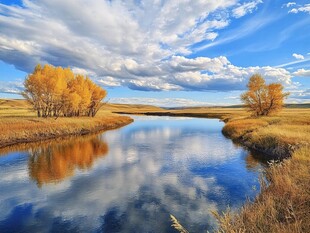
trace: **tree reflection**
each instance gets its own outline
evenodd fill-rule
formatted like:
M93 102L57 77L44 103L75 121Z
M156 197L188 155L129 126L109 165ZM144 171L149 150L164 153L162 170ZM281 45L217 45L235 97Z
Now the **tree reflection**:
M93 165L95 160L107 154L108 150L108 145L97 136L91 136L89 137L83 137L68 139L61 142L53 142L46 145L42 145L39 147L35 147L29 150L30 156L28 164L30 177L37 182L37 184L40 188L43 184L54 183L58 183L66 178L74 175L75 169L83 169L81 170L90 169Z
M268 165L268 161L264 158L264 155L254 151L251 151L251 153L250 151L246 157L245 156L246 168L249 170L255 171L260 167L266 167Z

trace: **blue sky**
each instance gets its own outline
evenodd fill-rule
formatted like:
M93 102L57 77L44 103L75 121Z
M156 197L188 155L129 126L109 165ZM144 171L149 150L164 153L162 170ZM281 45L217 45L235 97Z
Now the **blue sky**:
M310 102L310 1L250 0L246 1L230 0L203 0L199 1L181 0L114 0L110 1L102 0L34 0L12 1L0 0L0 98L22 98L18 93L22 91L24 77L32 71L35 65L48 63L57 66L70 67L77 73L87 74L96 82L108 90L108 102L153 104L163 106L208 105L227 105L240 103L239 96L246 88L249 77L255 73L261 73L268 82L280 82L291 94L286 102L297 103Z

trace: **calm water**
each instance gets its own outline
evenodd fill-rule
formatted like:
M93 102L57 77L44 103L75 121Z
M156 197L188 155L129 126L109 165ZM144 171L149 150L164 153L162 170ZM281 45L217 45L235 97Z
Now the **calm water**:
M204 119L157 117L135 117L135 122L123 128L94 136L80 137L18 147L10 152L1 151L0 162L0 232L160 232L175 232L171 227L169 214L173 214L191 232L205 232L216 227L211 211L223 211L228 205L233 209L241 206L247 198L252 198L257 194L259 185L257 180L262 166L250 153L235 145L221 134L223 123L213 119Z

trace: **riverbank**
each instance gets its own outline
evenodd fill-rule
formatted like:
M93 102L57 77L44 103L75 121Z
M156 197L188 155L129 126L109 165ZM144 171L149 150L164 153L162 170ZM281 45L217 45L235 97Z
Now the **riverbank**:
M22 133L23 139L28 139L29 135L18 129L25 127L25 132L29 132L25 125L34 124L33 130L37 130L35 136L40 138L39 131L46 131L50 133L60 125L64 130L68 126L69 133L77 127L80 131L75 134L83 134L82 128L90 126L86 119L98 126L102 122L112 121L111 126L117 121L124 120L123 125L131 122L130 118L113 114L111 112L131 114L199 117L210 118L219 118L226 123L223 129L224 135L245 146L262 152L267 155L266 159L276 159L291 158L275 164L266 169L266 179L263 179L260 193L254 202L246 203L238 213L229 211L218 214L219 227L218 232L280 232L289 233L306 232L310 227L310 115L310 108L286 108L276 116L253 118L249 117L247 112L240 108L203 108L165 109L149 106L138 106L107 104L104 109L98 112L98 117L92 118L60 118L56 120L52 119L42 119L34 117L29 109L15 106L13 113L7 110L2 110L0 105L0 122L6 122L0 126L3 130L1 138L5 129L14 136L14 132ZM43 128L43 124L47 125L52 124L51 128ZM72 120L76 123L75 127L71 121ZM17 118L16 115L23 115ZM40 122L41 120L50 122Z
M306 108L292 109L286 108L279 114L275 116L256 118L251 118L243 109L208 108L192 108L190 109L141 111L141 109L123 111L123 113L132 114L154 115L167 116L181 116L214 118L218 118L224 121L225 125L222 130L223 134L230 138L237 143L265 154L267 160L281 160L281 163L273 163L265 172L265 176L262 180L260 193L254 201L246 203L238 212L233 212L229 210L223 213L216 213L219 224L218 232L249 232L258 233L271 232L288 233L307 232L310 228L310 119L310 109Z
M38 142L38 141L78 135L83 135L108 130L115 129L127 125L133 121L130 117L114 114L108 111L100 111L97 116L93 118L85 117L78 117L66 118L60 117L56 119L54 118L40 118L36 117L30 106L23 100L0 100L0 127L1 131L0 138L0 148L10 146L21 143Z
M218 232L271 232L288 233L307 232L310 228L310 124L310 119L309 110L305 109L303 110L287 111L287 108L283 113L273 117L264 117L256 119L244 118L246 119L230 119L223 128L223 133L232 139L248 147L265 153L268 157L273 159L280 158L280 159L289 158L279 163L275 163L266 170L266 179L262 179L261 191L255 201L250 203L246 203L238 213L233 213L229 210L225 213L217 215L219 226Z
M131 109L122 107L118 109L111 109L115 113L141 115L166 116L177 117L218 118L226 123L222 131L224 135L230 138L235 142L253 150L260 152L266 155L266 160L275 160L287 158L291 156L293 152L302 147L310 144L310 108L285 108L280 115L256 118L250 117L248 113L242 108L210 108L204 107L198 108L170 109L148 109L143 111L143 108Z
M60 118L56 119L50 118L22 117L0 117L0 127L1 131L0 138L0 148L13 145L20 143L24 143L33 142L62 137L81 135L119 128L128 124L133 121L130 117L117 115L117 114L108 113L104 116L100 116L92 118L85 117L73 118Z

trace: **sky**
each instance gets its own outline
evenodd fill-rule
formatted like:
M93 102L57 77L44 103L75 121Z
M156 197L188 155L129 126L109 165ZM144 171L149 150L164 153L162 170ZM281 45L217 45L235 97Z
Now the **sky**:
M38 63L72 68L74 72L87 75L98 84L108 91L107 102L115 103L150 104L164 107L228 105L240 104L240 94L246 90L246 85L251 75L259 73L266 78L267 83L279 82L291 93L286 102L291 103L310 103L310 1L250 0L244 1L232 0L77 0L0 0L0 98L22 98L19 94L23 89L23 81Z

